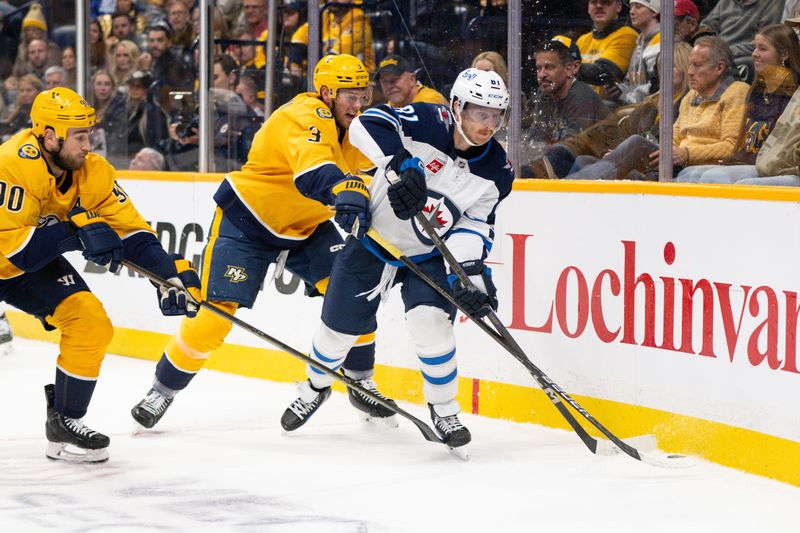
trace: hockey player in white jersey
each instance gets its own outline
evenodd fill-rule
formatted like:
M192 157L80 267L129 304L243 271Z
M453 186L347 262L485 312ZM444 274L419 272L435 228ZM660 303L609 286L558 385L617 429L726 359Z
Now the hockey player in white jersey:
M483 264L492 246L494 217L498 205L511 191L513 173L505 152L493 136L503 123L510 96L498 74L469 68L461 73L453 86L449 107L418 102L398 110L382 104L356 117L350 128L351 142L375 164L377 170L369 188L373 228L443 286L451 285L454 298L472 315L480 318L498 305L490 269ZM335 260L322 311L322 324L313 339L311 357L336 370L360 334L376 330L376 314L380 301L394 284L400 282L407 326L421 366L424 392L434 425L451 448L466 445L472 437L458 419L456 350L453 326L456 308L367 236L359 240L351 237ZM308 365L308 380L299 386L299 397L284 412L284 418L305 422L328 397L332 379ZM413 217L423 211L478 289L470 290L462 286L455 275L448 272L444 260Z

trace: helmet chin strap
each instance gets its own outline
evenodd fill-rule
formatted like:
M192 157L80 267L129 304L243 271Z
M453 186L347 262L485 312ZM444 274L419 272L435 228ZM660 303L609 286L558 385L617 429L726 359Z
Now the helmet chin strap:
M466 104L459 99L455 104L455 109L453 114L456 127L458 132L462 138L469 146L473 147L480 146L472 142L463 130L461 122L461 114Z
M460 118L461 112L459 111L454 114L454 119L458 132L466 143L472 147L476 147L481 145L472 142L463 130L461 123L461 116Z

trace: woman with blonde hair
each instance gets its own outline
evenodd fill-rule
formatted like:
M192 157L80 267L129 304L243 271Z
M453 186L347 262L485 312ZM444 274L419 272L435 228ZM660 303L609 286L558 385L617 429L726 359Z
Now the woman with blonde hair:
M32 104L36 97L43 89L43 85L39 77L30 73L19 78L19 86L16 100L14 105L9 108L7 116L0 123L0 141L4 142L20 130L31 127L30 113Z
M503 79L504 83L508 84L508 70L507 65L503 57L500 53L493 51L486 51L478 54L474 57L470 67L480 70L489 71L494 71Z
M117 86L121 86L126 83L131 74L139 68L140 51L137 45L133 42L129 40L122 40L115 47L109 62L111 68L109 70Z
M92 77L90 84L91 102L95 110L95 129L92 149L105 153L109 157L118 149L117 140L126 133L127 115L125 96L118 91L113 77L107 70L97 70Z

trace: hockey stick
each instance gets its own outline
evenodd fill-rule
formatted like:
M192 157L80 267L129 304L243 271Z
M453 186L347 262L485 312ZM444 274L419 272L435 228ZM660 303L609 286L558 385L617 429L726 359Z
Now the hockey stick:
M412 422L420 431L427 441L445 444L444 440L427 424L398 406L392 404L359 385L355 380L334 371L297 350L242 320L211 304L204 300L196 301L188 292L181 288L149 271L127 261L123 259L122 264L131 270L141 275L160 286L174 288L185 293L187 298L191 300L199 306L236 325L265 341L286 352L290 355L313 367L357 392Z
M442 296L455 306L479 327L497 342L526 368L536 380L545 394L591 452L597 454L599 441L588 433L565 406L562 400L570 405L593 425L621 450L634 459L658 466L675 466L641 454L637 449L621 440L599 422L554 382L528 358L492 310L489 314L490 320L498 331L494 330L481 320L476 318L462 308L447 290L442 287L417 265L373 229L369 229L367 235L422 279ZM426 218L421 214L416 214L418 221L456 273L458 274L465 286L472 286L471 282L439 236L435 232Z

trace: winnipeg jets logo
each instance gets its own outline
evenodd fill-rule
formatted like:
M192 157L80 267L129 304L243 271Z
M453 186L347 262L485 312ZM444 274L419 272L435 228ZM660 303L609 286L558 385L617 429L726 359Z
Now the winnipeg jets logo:
M460 218L460 212L450 199L436 192L429 189L429 197L422 211L423 216L428 220L434 230L438 235L442 236L452 229L454 225ZM425 233L424 229L415 221L412 226L417 237L421 242L427 245L432 245L433 243Z
M237 266L228 265L224 277L229 279L233 283L237 283L242 282L248 279L248 276L246 272L245 268Z
M443 203L443 199L435 203L427 203L423 210L424 215L434 229L439 233L439 230L447 226L447 220L442 210Z

